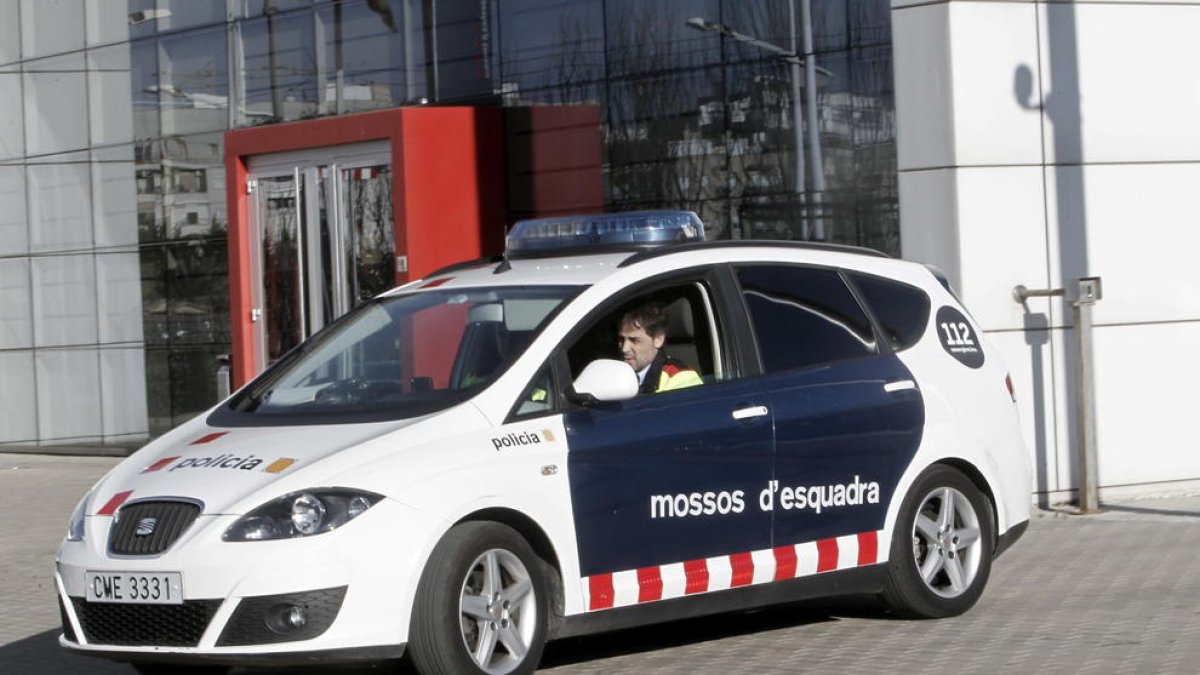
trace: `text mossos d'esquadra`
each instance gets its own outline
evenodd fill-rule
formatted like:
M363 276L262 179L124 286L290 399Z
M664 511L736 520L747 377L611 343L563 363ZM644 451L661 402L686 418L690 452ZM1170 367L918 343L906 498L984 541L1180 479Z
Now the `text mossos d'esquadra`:
M851 482L845 483L805 486L785 486L781 488L778 480L770 480L759 493L758 506L762 511L783 510L811 510L819 514L823 509L868 504L878 504L880 500L880 487L877 481L864 481L856 474ZM739 514L745 510L745 491L740 489L729 491L712 491L657 495L650 495L650 514L652 519L689 517L693 516Z

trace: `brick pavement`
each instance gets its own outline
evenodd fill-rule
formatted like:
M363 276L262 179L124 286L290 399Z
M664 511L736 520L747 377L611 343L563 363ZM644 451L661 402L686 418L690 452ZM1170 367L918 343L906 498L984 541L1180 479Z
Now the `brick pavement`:
M1107 505L1105 514L1083 517L1041 512L1022 541L996 563L988 590L974 610L959 618L936 621L893 621L868 600L815 603L700 619L650 628L562 641L549 646L541 672L569 675L600 673L844 673L910 671L972 673L1173 673L1200 674L1200 495L1175 499L1148 499ZM130 675L129 667L67 654L57 646L58 617L51 576L54 552L78 497L115 459L0 454L0 497L6 517L0 527L0 675ZM281 671L238 669L235 675L264 675Z

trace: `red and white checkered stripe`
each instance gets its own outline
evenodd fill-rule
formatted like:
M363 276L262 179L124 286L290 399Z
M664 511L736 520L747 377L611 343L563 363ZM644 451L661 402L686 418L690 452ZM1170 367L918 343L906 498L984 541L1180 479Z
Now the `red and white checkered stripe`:
M583 578L585 603L589 611L600 610L680 597L689 595L790 579L875 564L886 560L886 552L881 552L882 530L862 533L767 549L595 575Z

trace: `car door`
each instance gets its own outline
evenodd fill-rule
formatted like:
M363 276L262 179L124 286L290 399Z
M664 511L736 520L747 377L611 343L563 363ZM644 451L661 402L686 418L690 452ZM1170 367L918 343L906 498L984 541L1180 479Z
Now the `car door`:
M591 610L750 584L754 578L750 552L770 548L770 516L755 505L759 488L771 477L772 427L766 395L756 381L740 379L733 336L712 278L687 283L695 315L696 351L712 361L698 367L706 382L696 387L644 395L625 401L593 404L568 410L563 418L569 445L569 477L581 572ZM655 295L673 291L658 285ZM670 336L666 348L671 354Z
M753 329L776 428L775 474L769 487L774 546L798 546L798 575L869 564L878 561L878 536L898 480L916 453L923 429L924 409L919 388L902 361L876 339L871 321L837 270L793 265L743 265L735 271Z

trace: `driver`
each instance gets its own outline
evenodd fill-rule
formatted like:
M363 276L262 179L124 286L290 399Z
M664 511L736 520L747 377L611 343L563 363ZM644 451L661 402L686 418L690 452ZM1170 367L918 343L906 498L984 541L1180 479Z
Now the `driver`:
M663 348L666 336L667 313L664 303L646 302L629 311L622 317L617 335L618 345L622 359L634 369L638 376L640 394L661 392L703 384L699 374L680 360L668 355Z

